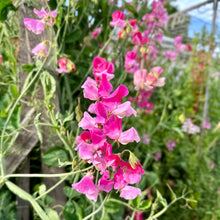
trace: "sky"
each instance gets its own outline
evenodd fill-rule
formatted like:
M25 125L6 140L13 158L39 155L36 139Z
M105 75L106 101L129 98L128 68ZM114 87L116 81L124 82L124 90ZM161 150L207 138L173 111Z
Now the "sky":
M191 19L189 29L188 35L191 37L193 37L195 32L201 32L204 25L206 26L207 31L211 32L212 21L213 11L213 3L209 3L197 9L191 10L193 11L188 12L189 15L191 15ZM193 6L201 3L205 1L206 0L177 0L171 4L177 6L178 10L181 11L189 8ZM218 4L217 16L216 21L217 25L219 23L217 30L216 28L216 32L219 36L220 34L220 22L219 24L220 18L220 1Z

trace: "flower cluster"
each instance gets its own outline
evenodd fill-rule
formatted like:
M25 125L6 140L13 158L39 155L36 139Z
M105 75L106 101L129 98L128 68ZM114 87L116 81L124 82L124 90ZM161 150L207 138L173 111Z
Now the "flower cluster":
M58 63L59 69L57 69L58 74L59 73L64 73L62 72L69 73L76 70L75 64L71 61L65 57L61 57L63 58L58 59Z
M57 14L57 12L56 10L48 12L42 7L42 8L39 12L35 7L34 10L33 10L40 20L36 19L26 18L24 18L24 24L28 30L33 32L34 34L38 35L42 33L47 26L53 26L55 21L55 18ZM38 58L40 58L44 57L48 55L48 45L50 41L48 40L43 40L42 42L37 45L32 49L32 53Z
M125 20L125 14L121 11L117 11L112 14L112 21L109 25L120 28L118 35L119 38L128 38L133 45L133 48L128 48L125 57L125 61L124 65L126 72L134 74L134 80L135 90L142 91L138 96L136 101L139 108L145 109L145 113L147 114L151 112L153 108L153 103L148 102L148 96L143 92L148 92L148 91L152 93L155 87L160 87L164 86L165 82L165 77L158 78L163 71L162 67L155 67L149 68L151 65L150 61L157 60L158 51L157 47L158 43L161 45L164 34L161 28L163 26L167 23L168 19L168 15L166 10L163 5L164 2L160 0L161 1L153 1L152 6L152 12L143 16L142 20L140 24L143 30L145 25L146 27L145 31L140 31L136 19ZM145 69L144 66L148 66L149 70ZM150 36L154 36L152 40L149 39Z
M199 133L200 131L200 127L192 123L191 119L189 118L187 118L183 124L182 126L182 130L187 133L192 134Z
M113 188L120 191L120 197L127 199L134 199L137 195L141 195L140 189L127 184L134 184L139 182L144 171L138 160L133 153L128 150L123 151L121 154L113 154L113 143L125 145L134 141L139 142L140 140L137 131L133 127L125 131L122 131L122 118L127 117L132 115L136 116L136 111L131 107L131 103L128 101L121 103L122 98L128 95L128 90L126 86L120 85L114 91L110 81L114 76L114 65L103 58L99 57L95 57L93 61L93 73L95 80L89 77L82 86L84 97L96 102L90 105L87 112L84 112L84 116L78 125L85 130L81 135L77 137L75 150L78 150L80 158L94 166L101 176L96 186L93 182L93 176L91 172L84 176L81 181L72 185L72 187L81 193L84 193L88 199L97 200L98 192L101 191L110 192ZM126 151L130 152L129 162L123 161L123 153ZM96 116L92 117L88 112Z
M166 144L166 146L168 150L169 151L173 151L174 147L176 147L176 142L173 140L169 139Z

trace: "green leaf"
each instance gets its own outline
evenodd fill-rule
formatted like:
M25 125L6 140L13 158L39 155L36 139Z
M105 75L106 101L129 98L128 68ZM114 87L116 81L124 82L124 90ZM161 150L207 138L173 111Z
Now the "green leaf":
M34 119L34 124L36 128L38 137L39 137L40 143L43 143L43 138L41 132L39 124L38 126L40 115L41 117L41 113L39 113L39 115L38 113Z
M35 63L29 63L31 64L26 64L22 65L22 70L25 72L29 72L35 68Z
M68 43L72 43L76 41L80 38L82 33L81 34L81 29L80 31L79 29L71 33L65 37L65 42Z
M152 201L150 200L146 200L142 202L139 207L140 210L145 210L150 208L152 204Z
M7 17L9 10L15 10L15 9L14 5L13 5L11 0L0 0L0 21L4 21L8 18Z
M69 160L68 154L66 150L64 148L57 146L50 148L49 150L45 152L42 158L44 164L49 165L47 166L52 166L59 167L59 159L60 161L60 162L64 162Z
M48 216L40 206L34 199L32 196L19 187L13 183L9 181L5 181L7 182L5 183L9 189L11 191L16 195L20 197L21 199L26 200L30 202L34 209L41 219L48 220L50 220Z
M113 201L107 201L104 206L106 210L107 213L115 213L119 211L120 209L120 204L112 202Z
M14 98L18 98L19 95L16 85L11 84L9 87L9 91L10 95Z
M132 12L135 16L138 16L138 14L134 7L132 6L134 5L131 5L125 2L125 7L128 11Z
M71 187L67 186L65 186L63 190L66 196L71 199L75 197L80 197L81 194L79 193Z
M136 208L138 208L140 204L141 200L141 197L139 196L138 195L135 199L131 200L131 204Z
M167 203L166 199L162 197L161 193L157 190L156 192L157 194L156 202L157 201L163 205L165 207L167 207Z
M60 219L56 211L51 208L47 207L46 209L45 207L45 210L47 214L48 215L50 220L60 220Z

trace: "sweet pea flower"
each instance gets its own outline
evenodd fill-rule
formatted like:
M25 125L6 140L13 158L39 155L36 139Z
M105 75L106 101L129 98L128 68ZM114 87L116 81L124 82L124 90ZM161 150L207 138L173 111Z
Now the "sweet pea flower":
M173 61L175 60L177 55L178 55L178 53L170 51L165 51L167 52L163 52L163 54L168 60Z
M200 127L192 123L191 119L189 118L187 118L183 124L182 126L182 130L187 133L192 134L199 133L200 131Z
M114 27L115 26L119 27L120 28L124 28L125 26L125 21L123 20L124 18L124 13L121 11L115 11L112 15L112 19L114 20L110 22L110 25Z
M39 58L46 57L48 53L47 48L48 41L44 41L42 42L37 45L32 49L32 53L38 58L39 56Z
M55 10L50 12L44 11L46 10L42 7L41 11L39 11L35 8L34 7L34 12L41 20L34 19L28 18L24 18L24 24L28 30L33 32L33 33L37 34L37 35L42 33L42 32L45 28L45 26L52 26L54 24L55 18L57 14L57 11Z
M88 173L87 175L82 178L80 182L73 184L72 185L73 189L74 189L81 193L85 194L87 198L96 202L97 201L98 193L99 192L98 188L93 182L93 178L94 178L92 174Z
M181 52L185 50L186 46L186 45L181 43L183 37L181 36L177 36L174 40L174 45L176 46L176 50L177 52Z
M143 212L139 211L138 210L135 214L135 215L134 219L137 220L143 220Z
M63 58L58 59L58 63L59 69L57 69L58 73L64 73L62 72L69 73L76 70L75 65L74 63L65 57L61 57Z
M202 128L205 129L209 130L211 127L211 125L208 120L205 120L202 124Z
M138 188L130 186L125 186L121 191L120 197L121 197L125 199L130 200L135 199L138 195L141 196L141 190Z
M166 144L166 146L169 151L173 151L174 147L176 146L176 142L173 140L169 139Z
M133 51L131 51L127 53L125 57L125 62L124 67L125 67L127 72L132 73L133 73L138 70L139 65L140 64L136 62L137 53Z
M101 26L100 28L96 28L92 33L92 38L95 39L96 39L99 34L100 34L102 30Z
M147 134L143 134L142 137L142 142L145 144L149 144L150 143L150 139Z
M156 152L154 158L155 161L159 161L160 158L161 160L162 154L161 152L160 152Z
M3 57L0 53L0 65L1 65L3 61Z

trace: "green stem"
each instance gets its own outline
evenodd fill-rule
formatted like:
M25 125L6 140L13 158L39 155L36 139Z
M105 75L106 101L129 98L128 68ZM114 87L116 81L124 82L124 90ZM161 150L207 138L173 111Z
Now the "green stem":
M25 178L40 177L50 178L55 177L63 177L70 176L70 175L83 172L92 168L94 166L91 166L82 170L78 170L74 172L63 173L55 174L10 174L2 177L3 180L13 177L21 177Z
M108 200L108 201L112 201L113 202L118 203L125 206L134 211L135 209L133 207L126 203L120 200L116 200L116 199L111 198L109 199Z
M90 218L101 210L109 196L110 195L107 195L97 210L96 210L81 220L85 220L90 219Z
M34 199L37 200L41 198L52 191L53 190L64 181L66 180L68 176L66 176L64 177L52 187L36 198Z

